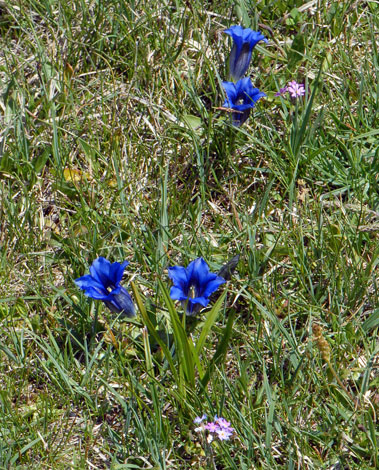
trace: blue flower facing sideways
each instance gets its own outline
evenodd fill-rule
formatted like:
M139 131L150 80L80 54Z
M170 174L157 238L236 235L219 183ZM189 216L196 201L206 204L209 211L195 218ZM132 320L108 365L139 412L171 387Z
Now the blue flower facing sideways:
M124 270L129 263L125 261L121 264L117 262L111 263L103 257L99 257L93 263L89 269L90 273L75 280L76 285L84 291L86 296L103 301L111 311L131 318L136 315L134 305L130 295L125 288L120 285Z
M258 100L267 95L256 88L254 88L249 77L247 77L240 80L236 83L232 82L221 82L225 90L227 97L223 105L224 108L231 108L237 112L232 113L232 121L235 126L241 126L247 119L250 113L251 108L253 108Z
M220 285L226 282L225 279L209 271L208 265L201 257L191 262L186 268L180 266L176 266L168 268L168 274L174 285L172 287L170 291L170 295L172 299L181 301L183 307L186 307L186 314L190 316L194 315L203 308L207 306L209 302L209 296L218 289Z
M248 69L251 59L253 49L259 41L263 41L268 42L266 38L259 32L236 25L238 26L233 26L226 30L224 32L232 37L234 42L229 60L230 77L236 82L243 77Z

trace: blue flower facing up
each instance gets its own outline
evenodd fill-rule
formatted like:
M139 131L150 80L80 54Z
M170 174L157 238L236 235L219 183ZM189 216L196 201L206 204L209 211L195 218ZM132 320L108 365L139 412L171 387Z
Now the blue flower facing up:
M125 288L120 285L124 270L129 263L125 261L121 264L117 262L111 263L103 257L98 257L89 269L90 273L74 280L78 287L84 290L86 296L103 301L111 311L131 318L136 315L134 305L130 295Z
M190 316L194 315L209 303L209 296L218 289L220 285L226 282L225 279L209 271L209 267L203 258L198 258L190 263L186 268L179 266L170 267L168 271L170 279L174 282L169 294L173 300L180 300L184 308L186 305L186 314Z
M221 82L225 90L227 97L222 107L234 109L236 111L232 113L232 121L235 126L240 126L246 121L250 113L251 108L253 108L258 100L267 95L256 88L254 88L249 77L247 77L240 80L236 83L232 82Z
M253 49L259 41L263 41L267 42L267 40L260 32L254 31L248 28L244 28L238 25L237 26L233 26L226 30L224 32L232 37L234 42L229 60L229 65L231 78L235 81L237 81L243 77L248 69L251 59Z

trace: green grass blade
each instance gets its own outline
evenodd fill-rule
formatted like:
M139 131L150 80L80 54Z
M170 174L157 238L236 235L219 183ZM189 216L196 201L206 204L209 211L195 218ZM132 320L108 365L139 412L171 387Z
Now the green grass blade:
M209 365L201 382L202 388L206 389L205 388L209 381L212 375L215 368L221 365L225 357L229 347L230 343L230 339L232 334L233 328L236 313L233 309L229 314L227 323L224 329L224 333L218 345L214 355Z
M227 291L225 290L208 313L205 321L195 348L197 354L199 357L201 353L204 346L205 341L208 336L211 329L216 321L219 314L221 310L222 305L226 296Z
M143 320L143 322L147 327L149 332L160 347L162 349L164 356L168 363L171 371L177 383L179 382L179 378L176 366L174 364L171 353L166 345L159 336L154 326L150 320L147 314L146 309L143 303L137 287L134 282L130 282L133 293L135 299Z
M186 381L191 388L195 388L195 364L193 351L190 345L191 339L187 337L187 334L179 318L178 314L170 297L166 287L160 280L158 281L163 297L164 303L169 312L171 321L171 325L173 329L176 351L179 358L180 364L183 369Z

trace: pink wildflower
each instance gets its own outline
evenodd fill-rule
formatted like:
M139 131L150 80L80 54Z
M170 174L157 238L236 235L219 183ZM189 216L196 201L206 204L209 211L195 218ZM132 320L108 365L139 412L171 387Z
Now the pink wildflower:
M295 81L290 81L284 88L280 88L279 92L276 93L275 96L279 96L284 94L288 92L290 94L291 98L295 99L301 97L305 95L305 86L302 84L298 83Z
M220 428L217 424L213 422L209 422L209 423L205 425L205 429L206 429L211 432L217 432Z
M305 95L305 88L303 84L300 84L295 81L292 81L288 83L287 90L292 98L296 98L301 97Z
M225 429L218 429L216 432L219 439L222 440L230 440L228 439L232 436L232 432L229 431Z
M215 421L218 425L221 428L225 429L230 427L231 423L229 422L224 418L220 417L221 418L216 418Z

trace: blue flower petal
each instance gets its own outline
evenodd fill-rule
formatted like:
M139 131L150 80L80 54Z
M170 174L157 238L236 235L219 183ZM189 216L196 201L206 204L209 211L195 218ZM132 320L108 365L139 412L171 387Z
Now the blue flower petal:
M204 297L205 296L200 296L202 297L198 297L189 299L189 301L192 305L199 304L205 307L208 305L209 301L209 299Z
M247 77L240 80L236 83L230 82L224 82L222 83L227 95L227 101L222 105L243 113L233 113L232 116L233 124L238 126L245 122L249 115L250 109L254 107L256 102L262 97L266 95L257 88L254 88L249 77Z
M232 37L233 41L233 45L229 60L230 74L234 81L237 81L243 77L248 69L251 59L253 49L259 41L263 41L267 42L267 40L260 32L254 31L248 28L244 28L238 25L231 27L224 32Z
M205 290L204 289L203 295L204 297L208 297L214 292L218 289L218 287L226 282L224 278L217 276L215 278L209 282L208 283Z
M186 286L188 285L188 281L187 270L183 267L179 266L176 266L168 268L168 274L170 278L176 286L180 287L183 291L186 290ZM188 289L186 292L186 297L188 294Z
M185 268L181 266L177 266L169 268L169 276L172 280L174 284L171 288L170 293L170 297L174 300L180 300L183 306L187 306L186 315L193 315L203 308L207 306L209 302L209 297L225 280L214 273L211 273L207 264L204 259L200 257L192 262Z
M125 268L129 265L129 261L125 261L121 264L117 262L112 263L110 267L110 277L114 282L115 286L116 285L121 282Z
M192 316L199 312L200 310L208 305L209 301L209 299L205 299L204 297L199 297L192 299L188 299L188 302L182 302L182 305L183 309L186 305L187 307L186 313L188 316Z
M170 290L170 297L174 300L178 300L182 301L187 299L188 295L184 294L183 290L179 287L175 286L172 286Z
M110 279L110 270L111 264L106 258L100 257L93 261L93 262L89 269L91 276L101 284L105 286L109 283Z
M136 316L135 308L130 295L124 287L120 286L120 292L116 294L112 293L112 298L111 300L112 304L116 306L119 313L130 318Z
M243 42L244 28L239 25L234 25L236 26L232 26L228 29L224 31L224 32L232 37L234 41L238 43L238 45L242 45Z
M92 277L105 286L113 285L117 285L122 279L123 273L126 267L129 263L125 261L121 264L117 262L111 264L109 261L102 257L95 260L90 268L90 273Z
M222 81L222 85L225 90L227 96L225 101L223 105L223 107L233 108L233 104L235 103L237 97L237 93L236 86L233 82Z
M230 74L233 80L237 81L244 76L249 67L252 55L252 48L250 48L249 44L245 42L239 49L235 43L232 49L229 61Z
M101 283L96 280L90 275L85 275L73 281L77 284L77 286L83 290L87 290L89 288L94 288L100 291L103 291L107 296L107 291Z
M108 296L108 294L107 293L92 286L90 286L86 288L84 294L88 297L99 300L107 300Z
M121 264L117 262L112 264L103 257L99 257L94 261L89 269L91 274L83 276L75 280L76 285L84 291L86 296L99 300L104 301L109 308L114 312L121 313L129 317L135 316L135 308L128 292L120 284L125 268L129 263L125 261Z
M193 263L193 268L192 279L195 285L197 291L197 295L202 296L203 292L212 276L213 273L210 273L209 268L207 264L203 258L199 258L194 261L191 264Z

